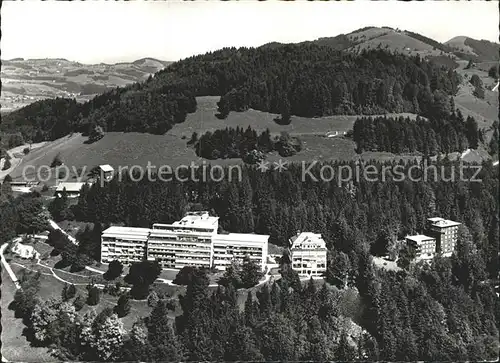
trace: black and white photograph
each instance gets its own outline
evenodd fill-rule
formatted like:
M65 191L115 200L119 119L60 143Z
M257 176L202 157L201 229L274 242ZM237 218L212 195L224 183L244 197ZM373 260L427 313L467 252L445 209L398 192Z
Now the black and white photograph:
M1 362L495 362L499 359L500 300L499 295L499 99L500 63L499 1L256 1L250 0L64 1L1 1L0 187Z

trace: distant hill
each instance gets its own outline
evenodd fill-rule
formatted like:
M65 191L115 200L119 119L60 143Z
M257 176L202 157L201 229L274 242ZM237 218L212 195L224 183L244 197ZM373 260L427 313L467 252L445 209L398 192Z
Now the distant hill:
M456 54L465 58L468 58L472 56L472 59L479 62L491 61L496 60L496 61L500 60L500 44L495 43L485 40L477 40L469 37L463 36L458 36L451 39L445 43L447 46L451 47Z
M2 60L2 92L0 100L2 107L2 112L11 111L27 105L35 101L49 98L60 97L76 98L79 102L87 101L96 95L117 87L124 86L131 83L144 81L150 75L168 66L171 62L163 61L152 58L145 58L134 61L114 64L84 64L60 58L42 59L31 59L15 58L8 60Z
M420 34L407 30L394 29L389 27L365 27L346 34L341 34L334 37L328 37L306 42L324 46L328 46L338 50L345 50L358 53L364 50L375 49L383 49L394 52L410 55L418 55L440 65L452 68L458 68L457 60L467 60L471 59L477 62L493 61L499 59L499 55L500 45L484 40L478 40L464 36L454 38L444 44Z
M165 67L172 63L173 62L167 61L162 61L154 58L148 58L150 57L145 58L142 58L131 63L137 66L157 66L162 68L162 66Z

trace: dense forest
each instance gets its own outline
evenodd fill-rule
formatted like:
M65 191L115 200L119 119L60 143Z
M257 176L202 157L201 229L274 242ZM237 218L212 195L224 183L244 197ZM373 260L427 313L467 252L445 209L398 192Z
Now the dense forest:
M443 68L439 68L418 57L409 57L380 50L363 51L359 56L312 44L288 45L250 49L227 48L200 56L195 56L174 64L158 73L151 84L158 84L176 77L196 80L196 94L217 94L222 95L219 111L224 115L228 110L241 111L250 107L258 110L278 113L282 113L289 103L291 114L307 117L341 114L369 114L389 112L409 112L420 113L422 109L427 110L432 98L455 94L460 80L456 72Z
M391 117L362 117L357 119L353 127L353 140L357 143L357 152L370 151L385 151L394 153L413 152L417 151L429 155L454 152L461 152L468 148L477 149L478 145L484 141L484 136L473 117L469 116L464 121L463 114L459 110L445 117L426 119L417 116L416 120L406 117L395 118Z
M125 331L120 318L131 310L127 294L122 294L115 308L107 307L98 314L91 306L86 313L79 312L82 306L81 294L74 299L71 287L62 292L62 299L40 302L35 294L40 289L39 276L33 275L23 279L22 288L16 295L16 309L25 321L37 344L50 347L57 358L63 360L96 361L372 361L455 361L496 359L498 352L498 333L494 313L498 306L498 300L488 285L477 285L473 292L466 292L460 282L456 281L454 272L457 265L474 255L467 251L463 257L452 260L437 260L430 266L417 265L412 272L386 272L374 269L366 255L360 254L361 277L355 282L359 293L353 288L339 290L326 284L317 285L312 281L302 286L297 276L286 264L282 264L282 279L263 287L254 294L249 292L243 306L238 304L235 289L231 285L210 290L207 276L201 271L195 270L185 293L179 297L181 308L173 323L169 315L177 307L170 297L157 295L150 315L137 320L130 331ZM99 300L99 291L89 288L87 303L94 306Z
M483 182L449 181L397 181L388 174L384 183L363 180L341 184L301 178L302 169L297 165L286 172L258 172L252 167L245 167L242 181L190 182L113 181L103 186L97 185L85 190L74 207L68 207L77 219L146 227L154 221L171 222L180 218L187 209L196 204L219 216L222 227L227 231L269 233L272 242L282 246L298 229L323 233L329 250L326 280L330 285L301 284L289 265L285 254L282 259L281 279L251 292L242 304L237 302L235 287L228 283L214 291L208 287L208 277L197 269L187 283L187 290L180 298L175 322L168 317L175 305L167 295L159 298L149 317L138 320L130 331L125 332L119 317L128 297L121 298L117 306L97 314L91 310L83 315L76 312L76 302L60 301L39 302L36 297L36 275L23 280L23 291L16 294L28 326L42 333L39 338L54 349L60 359L71 360L266 360L317 360L419 360L452 361L494 359L498 352L499 301L487 279L498 277L498 169L485 162L479 176ZM423 230L426 217L443 216L463 223L454 256L447 259L437 257L429 264L410 265L399 271L387 271L374 266L369 252L373 244L382 240L386 249L397 239L408 233L417 233ZM3 199L2 220L11 220L6 226L28 230L32 222L27 217L40 210L36 194L14 199ZM456 164L444 159L435 163L449 174ZM401 165L408 174L413 164L373 164L378 168ZM93 305L100 294L89 288L88 304ZM317 164L310 170L314 176L324 164ZM468 169L463 172L470 177L474 170Z
M143 83L138 83L109 91L83 104L77 104L74 100L58 99L39 101L4 116L0 125L0 131L4 133L21 132L24 139L33 141L52 140L72 132L89 133L94 126L100 126L106 131L134 131L161 134L166 132L176 123L183 122L187 114L196 110L196 96L220 95L219 114L223 119L231 111L242 111L250 107L261 111L310 117L340 114L378 114L388 112L411 112L431 116L435 109L434 105L456 93L460 80L457 73L444 67L438 67L418 57L410 57L381 50L366 51L356 55L313 44L285 44L255 48L226 48L198 56L194 56L172 64Z
M194 143L195 149L197 155L211 160L220 158L224 159L229 158L242 158L250 163L257 162L258 155L261 157L270 152L277 151L280 155L284 157L293 155L301 150L301 141L296 137L291 137L288 133L284 132L279 136L271 137L269 130L263 131L258 136L257 132L249 127L245 130L238 127L236 129L232 128L228 128L205 133L198 139L197 133L193 133L190 143Z
M337 250L348 254L355 250L356 245L369 245L381 238L385 238L387 244L408 234L414 234L424 230L426 218L433 216L441 216L458 221L469 227L473 240L487 264L489 273L494 276L497 266L496 252L498 245L495 219L498 212L498 169L486 162L477 178L481 178L482 182L462 181L460 176L459 163L450 161L445 158L436 162L437 174L427 173L428 180L422 180L424 165L415 162L372 163L379 172L378 182L362 178L364 166L354 162L316 163L308 166L291 164L285 173L273 172L262 173L253 167L243 167L240 181L235 170L226 170L224 179L217 182L205 177L206 182L194 181L203 179L203 173L210 175L210 168L193 171L195 178L183 183L177 181L167 182L142 180L138 182L131 181L128 175L123 175L121 182L114 180L104 186L96 185L83 191L76 206L70 207L75 218L83 221L107 223L123 223L128 226L149 227L153 221L167 223L180 219L191 204L198 203L220 217L220 223L223 229L232 232L269 234L271 243L286 247L289 238L298 230L320 232L324 237L330 250ZM343 167L353 171L360 170L360 179L339 183L337 178L321 180L320 175L326 166L336 171ZM475 172L473 167L462 170L464 177ZM403 181L396 173L399 168L406 177ZM191 175L191 170L185 170L186 176ZM414 181L409 180L410 174Z

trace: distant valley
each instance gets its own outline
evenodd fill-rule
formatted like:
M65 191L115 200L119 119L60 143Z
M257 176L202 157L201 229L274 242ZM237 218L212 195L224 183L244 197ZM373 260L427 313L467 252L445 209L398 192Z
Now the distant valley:
M2 89L0 101L2 113L20 108L38 100L59 97L74 98L79 102L86 101L113 88L123 86L131 83L144 81L150 75L164 68L171 63L151 58L143 58L130 63L104 64L84 64L64 59L28 59L16 58L9 60L2 60L1 74L2 84Z

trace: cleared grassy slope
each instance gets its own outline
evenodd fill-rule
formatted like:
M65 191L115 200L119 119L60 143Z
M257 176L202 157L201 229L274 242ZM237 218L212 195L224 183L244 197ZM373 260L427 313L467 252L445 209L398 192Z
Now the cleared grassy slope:
M312 119L297 117L293 117L290 125L280 126L273 121L276 115L253 110L242 112L231 112L226 120L219 120L214 115L219 97L199 97L197 111L189 115L184 123L176 125L165 135L111 132L106 134L104 138L93 144L84 144L86 137L75 134L51 142L28 154L10 175L16 180L21 179L24 170L28 171L27 176L34 177L33 169L24 169L28 166L38 167L45 165L50 165L55 157L59 154L64 163L71 169L77 170L86 166L87 173L93 167L100 164L110 164L116 169L120 166L146 166L149 162L154 166L169 165L174 168L180 165L188 165L193 162L200 166L204 159L198 157L187 143L193 132L201 134L207 131L228 127L249 127L261 131L267 128L277 136L282 130L300 137L303 143L303 149L300 153L285 159L296 162L318 160L349 160L360 157L355 153L355 143L340 136L328 138L324 135L330 131L346 131L352 128L357 116L336 116ZM227 159L204 162L221 165L240 164L242 159ZM268 160L272 162L281 158L277 153L268 155ZM52 172L52 177L46 184L51 185L55 184L56 175ZM377 153L366 153L366 159L377 158ZM395 155L384 153L383 158L393 158ZM411 114L402 114L402 116L417 117Z

